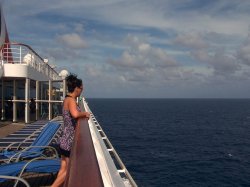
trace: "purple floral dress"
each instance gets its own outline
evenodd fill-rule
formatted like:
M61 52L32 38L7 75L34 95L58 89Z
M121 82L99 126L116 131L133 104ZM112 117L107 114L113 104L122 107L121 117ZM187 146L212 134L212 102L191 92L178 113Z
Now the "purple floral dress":
M64 150L69 151L71 150L74 139L75 130L77 122L77 120L72 117L69 110L64 110L64 108L62 112L64 124L63 128L62 135L59 142L60 144L60 148ZM77 106L77 110L80 112L81 111L79 106Z

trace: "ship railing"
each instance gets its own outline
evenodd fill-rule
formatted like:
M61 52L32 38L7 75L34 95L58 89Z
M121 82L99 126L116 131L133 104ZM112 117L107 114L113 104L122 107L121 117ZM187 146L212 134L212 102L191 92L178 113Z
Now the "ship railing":
M57 72L48 63L48 59L44 59L41 57L28 45L20 43L7 43L5 48L2 49L0 54L3 64L7 63L16 64L20 64L27 65L33 68L37 71L40 72L48 77L52 80L57 80L61 79L61 78Z
M107 187L113 186L114 187L137 187L137 185L131 176L120 158L112 145L96 120L84 98L82 100L80 99L78 103L82 110L87 111L91 113L91 117L88 121L85 119L79 119L76 128L74 141L70 157L70 162L65 182L63 187L79 187L83 186L102 187L102 186Z
M99 187L103 187L105 186L102 179L95 152L91 136L87 119L79 119L75 130L75 136L73 146L71 150L70 161L66 177L64 184L64 187L80 187L84 186Z
M97 156L100 168L103 178L109 178L111 184L115 186L121 186L121 182L125 185L123 186L128 186L137 187L137 186L136 182L135 182L124 164L113 146L109 140L107 136L101 126L96 119L89 107L86 101L83 98L83 102L85 110L91 113L91 117L89 121L90 130L92 135L93 140L94 139L98 139L99 144L94 144L96 152L98 153ZM105 162L103 162L103 158L104 158ZM100 156L98 158L98 155L102 155ZM108 173L105 171L109 171Z

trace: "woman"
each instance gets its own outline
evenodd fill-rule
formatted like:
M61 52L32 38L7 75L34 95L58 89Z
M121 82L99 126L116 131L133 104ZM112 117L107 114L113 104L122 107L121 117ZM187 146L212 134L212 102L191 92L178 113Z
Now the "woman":
M70 75L66 77L66 80L68 89L68 93L65 98L63 104L63 115L64 127L62 135L60 139L61 162L61 166L56 179L52 185L51 187L56 187L60 186L64 182L66 175L67 170L69 163L69 159L70 153L74 138L75 128L77 123L77 119L80 118L86 118L88 119L90 115L88 112L81 112L79 107L76 102L76 98L80 96L83 89L82 79L78 79L76 75L70 74Z

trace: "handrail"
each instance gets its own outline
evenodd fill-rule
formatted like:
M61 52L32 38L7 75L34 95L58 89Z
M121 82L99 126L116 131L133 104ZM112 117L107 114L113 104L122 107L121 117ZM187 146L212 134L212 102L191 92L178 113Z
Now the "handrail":
M95 120L95 125L99 132L101 137L102 137L103 141L105 141L107 148L108 151L113 153L113 158L120 168L119 170L117 166L117 169L120 174L124 173L123 174L125 175L129 182L132 187L137 187L137 185L133 178L130 174L126 167L119 156L115 149L109 140L107 136L100 125L97 121L93 115L92 118L93 119Z
M94 144L101 172L105 186L110 186L110 185L119 187L123 186L130 187L137 187L137 185L133 178L130 174L126 167L123 163L121 159L100 125L97 121L94 115L91 111L85 99L83 99L83 101L84 107L86 111L91 113L91 117L89 121L90 130L95 143Z
M121 178L125 181L127 180L128 184L124 186L137 187L137 185L133 178L130 174L126 167L119 156L115 149L109 140L107 136L91 111L86 101L85 100L83 101L85 109L92 114L90 119L89 122L98 135L100 137L99 141L103 141L99 143L104 145L104 147L103 148L107 150L108 154L109 155L105 155L104 153L104 158L105 156L107 161L108 159L107 157L111 157L115 164L115 168L118 172ZM110 171L111 173L112 171L111 166L108 166Z
M90 133L90 131L88 123L86 119L79 119L76 127L74 143L71 151L69 167L67 173L66 179L63 187L103 187L104 185L102 180L100 171L93 144Z
M13 45L17 45L18 46L19 45L24 46L28 48L30 50L39 58L41 58L39 59L43 61L44 59L32 49L29 45L21 43L16 42L12 42L8 44Z
M1 49L1 52L0 56L2 61L3 59L3 63L14 64L26 64L36 69L36 70L45 74L54 80L59 80L61 79L58 73L55 69L51 67L51 65L44 61L44 59L39 55L28 45L22 43L10 42L12 43L7 43L8 48L4 47L6 48ZM11 56L11 59L8 58ZM13 47L16 46L18 47Z

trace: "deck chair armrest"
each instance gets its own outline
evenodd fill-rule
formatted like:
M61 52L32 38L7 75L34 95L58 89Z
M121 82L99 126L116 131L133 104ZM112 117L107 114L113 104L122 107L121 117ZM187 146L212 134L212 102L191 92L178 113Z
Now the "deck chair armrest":
M23 174L25 170L28 166L29 164L33 164L31 163L38 160L47 160L51 159L52 160L56 158L49 157L43 158L45 157L38 157L34 158L28 161L23 167L18 176L20 179ZM18 182L17 180L16 184L16 186Z
M57 158L49 157L37 157L35 158L34 158L28 161L23 167L21 171L18 176L19 177L21 177L23 173L27 167L28 165L37 160L54 160Z
M30 187L30 186L27 181L22 178L14 176L0 175L0 178L10 180L16 180L17 182L21 181L26 187Z
M28 147L27 147L19 152L13 155L13 156L9 158L8 163L10 163L12 161L18 162L22 156L22 154L29 152L30 153L38 153L34 151L29 151L29 149L34 148L40 148L45 150L46 149L50 149L54 152L55 156L54 156L55 158L59 158L58 152L57 151L54 147L50 146L30 146Z
M59 158L58 151L57 152L56 148L53 147L48 145L49 146L29 146L29 148L43 148L44 150L47 149L52 150L56 156L56 158Z
M18 145L17 150L19 150L24 143L27 143L27 141L32 140L34 141L36 139L32 138L27 138L29 139L26 139Z
M17 144L18 145L14 147L16 147L15 150L18 150L21 146L22 143L25 143L23 142L14 142L10 144L3 150L6 151L7 151L11 149L15 149L14 148L13 146Z
M59 156L58 152L56 148L52 146L45 146L45 149L52 150L50 151L54 152L55 158L59 158Z
M8 145L4 150L5 151L7 151L11 149L14 149L14 146L13 148L11 147L17 144L17 146L15 146L15 150L19 150L21 146L25 143L27 143L28 140L36 140L34 138L36 137L34 136L33 136L29 138L24 140L21 142L14 142Z

